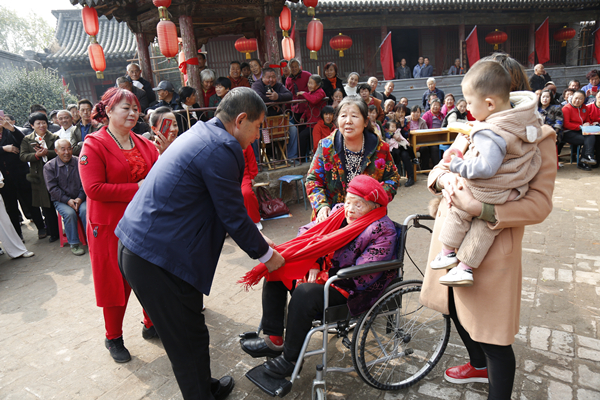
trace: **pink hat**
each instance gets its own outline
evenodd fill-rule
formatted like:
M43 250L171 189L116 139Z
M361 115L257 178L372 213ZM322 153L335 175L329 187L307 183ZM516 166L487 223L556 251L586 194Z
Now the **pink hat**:
M387 193L383 188L383 183L378 182L376 179L366 175L359 175L353 178L348 187L347 192L361 197L368 201L372 201L385 207L389 202L389 197Z

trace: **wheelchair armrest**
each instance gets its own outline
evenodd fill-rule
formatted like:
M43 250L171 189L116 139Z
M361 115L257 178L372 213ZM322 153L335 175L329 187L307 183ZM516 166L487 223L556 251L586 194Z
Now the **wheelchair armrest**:
M398 269L402 267L402 261L398 260L389 260L391 261L376 262L368 263L339 270L336 276L341 279L351 278L364 275L371 273L376 273L394 269Z

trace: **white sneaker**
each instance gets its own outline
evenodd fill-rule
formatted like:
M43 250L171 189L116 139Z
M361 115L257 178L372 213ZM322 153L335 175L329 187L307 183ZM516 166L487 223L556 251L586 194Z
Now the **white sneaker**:
M473 275L472 271L458 268L454 267L448 273L440 278L439 279L440 284L452 287L464 287L473 285Z
M452 252L445 256L440 252L430 264L431 268L435 270L440 269L449 269L454 267L458 265L459 261L458 260L455 252Z
M260 221L256 223L255 224L259 231L262 231L263 230L263 226L261 222Z

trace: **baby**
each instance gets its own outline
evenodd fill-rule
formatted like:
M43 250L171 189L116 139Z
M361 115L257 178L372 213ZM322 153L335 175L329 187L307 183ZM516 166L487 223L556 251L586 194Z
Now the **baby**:
M541 135L541 125L536 112L537 98L532 92L510 92L511 76L499 63L491 61L479 61L471 68L462 81L462 90L472 116L476 119L471 134L471 143L464 159L455 156L449 163L450 171L461 176L475 199L483 203L484 211L492 205L505 203L514 189L517 200L527 192L529 182L537 173L541 164L541 155L536 143ZM442 227L439 239L442 244L442 250L431 263L431 269L452 269L438 281L442 284L454 287L474 285L472 268L478 268L501 229L491 229L483 219L476 218L452 206Z

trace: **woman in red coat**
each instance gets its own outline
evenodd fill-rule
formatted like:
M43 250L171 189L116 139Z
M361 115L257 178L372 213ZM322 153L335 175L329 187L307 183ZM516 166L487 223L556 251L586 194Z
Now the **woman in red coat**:
M245 166L243 179L242 181L241 188L245 206L250 217L260 230L262 230L262 225L260 222L261 217L260 217L258 200L252 188L253 183L252 182L258 173L258 168L254 151L252 146L248 146L244 151Z
M127 362L132 358L123 343L122 324L131 289L119 270L117 257L118 239L114 233L116 226L144 179L159 156L156 146L148 140L131 132L138 119L140 106L136 97L131 92L117 88L111 88L104 95L101 101L109 120L108 125L96 132L86 136L79 160L79 166L82 183L87 196L87 234L97 305L103 308L106 332L105 344L115 362ZM144 311L144 322L143 335L146 339L156 335L151 322Z

